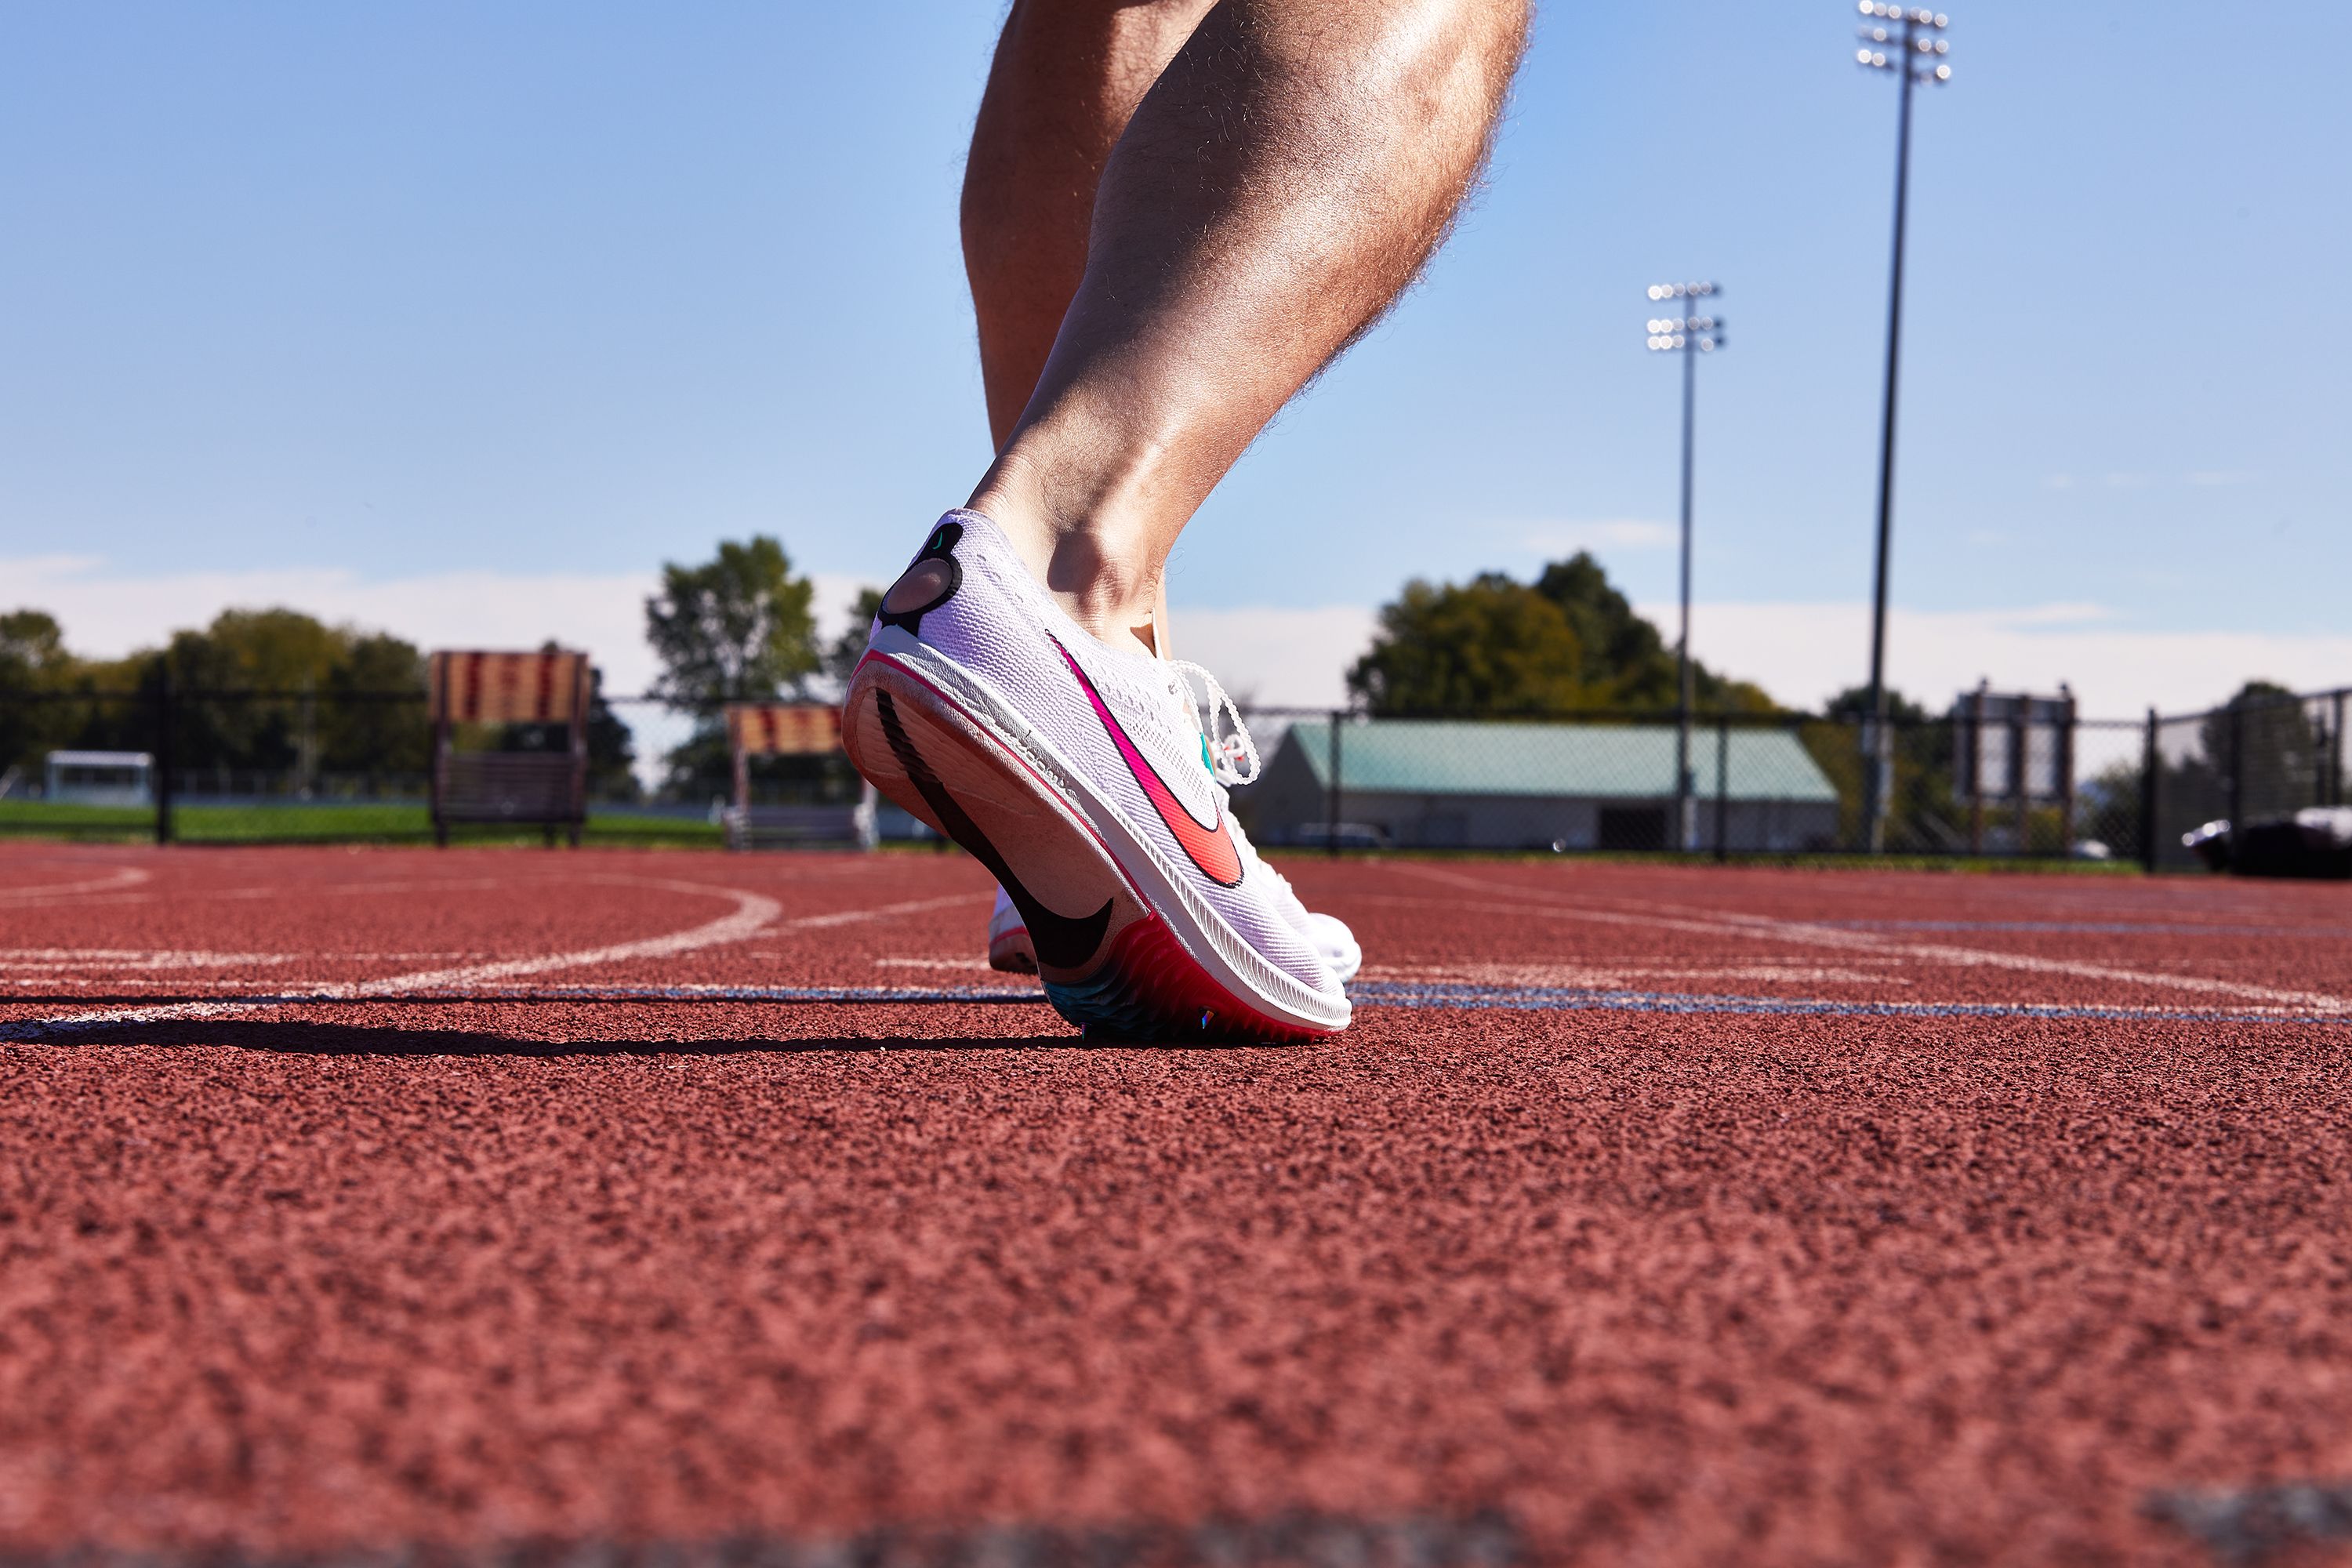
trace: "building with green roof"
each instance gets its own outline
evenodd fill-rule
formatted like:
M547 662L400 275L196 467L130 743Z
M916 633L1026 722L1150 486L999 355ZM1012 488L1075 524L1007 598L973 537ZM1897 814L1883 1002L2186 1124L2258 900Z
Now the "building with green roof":
M1667 847L1675 798L1675 730L1672 724L1601 721L1499 721L1356 720L1334 727L1328 721L1297 721L1283 735L1262 778L1235 800L1256 841L1270 845L1325 843L1332 822L1332 777L1336 757L1343 840L1410 847L1639 849ZM1700 848L1716 845L1719 816L1728 842L1744 849L1791 851L1829 846L1839 829L1837 790L1790 729L1741 726L1725 735L1704 723L1692 733L1691 763Z

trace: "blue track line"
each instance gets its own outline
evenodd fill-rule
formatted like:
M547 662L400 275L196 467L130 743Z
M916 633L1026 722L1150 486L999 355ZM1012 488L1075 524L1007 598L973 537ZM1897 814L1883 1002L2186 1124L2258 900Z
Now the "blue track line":
M1350 997L1359 1007L1449 1011L1611 1012L1651 1015L2215 1023L2263 1023L2352 1027L2352 1012L2337 1014L2022 1003L1911 1003L1568 987L1374 981L1350 986ZM890 987L869 986L576 985L454 990L376 997L301 991L220 998L225 1006L239 1013L282 1007L350 1004L646 1003L729 1002L761 1004L928 1005L1044 1003L1042 989L997 986ZM23 1043L136 1026L141 1008L126 1005L121 1016L0 1022L0 1040Z

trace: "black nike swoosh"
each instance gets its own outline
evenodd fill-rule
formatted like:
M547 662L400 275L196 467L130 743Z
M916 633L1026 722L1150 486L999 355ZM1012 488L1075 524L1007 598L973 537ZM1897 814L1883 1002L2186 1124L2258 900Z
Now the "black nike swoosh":
M1040 963L1060 969L1077 969L1099 949L1114 906L1109 899L1092 915L1076 918L1061 915L1045 907L1027 890L987 837L946 791L908 737L888 691L876 692L877 712L887 742L898 761L949 835L992 872L1023 917Z

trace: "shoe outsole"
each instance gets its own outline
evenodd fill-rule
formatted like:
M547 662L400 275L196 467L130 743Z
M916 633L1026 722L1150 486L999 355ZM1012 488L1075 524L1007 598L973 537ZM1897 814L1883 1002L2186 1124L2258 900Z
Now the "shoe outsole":
M1050 1004L1090 1038L1170 1042L1303 1043L1330 1033L1272 1016L1233 992L1194 959L1169 924L1144 899L1098 835L1033 768L951 699L895 659L870 652L856 670L844 703L843 741L852 762L880 793L1000 873L1084 909L1101 901L1110 910L1102 944L1073 969L1041 963L1038 971ZM954 812L934 811L922 782L952 795ZM919 783L908 761L929 776Z
M1078 984L1043 983L1050 1003L1088 1037L1157 1042L1203 1041L1293 1044L1318 1039L1317 1033L1273 1020L1232 995L1187 953L1164 921L1155 918L1129 925L1112 939L1110 958L1095 977Z
M999 972L1035 975L1039 969L1025 928L992 937L988 951L988 962L991 968Z

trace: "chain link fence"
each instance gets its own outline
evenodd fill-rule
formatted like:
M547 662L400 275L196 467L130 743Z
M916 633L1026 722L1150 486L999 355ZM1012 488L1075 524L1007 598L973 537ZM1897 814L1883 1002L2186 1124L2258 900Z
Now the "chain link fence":
M1234 809L1261 846L1309 849L1803 856L1865 851L1868 731L1850 717L1787 713L1607 713L1519 719L1379 718L1318 709L1244 709L1263 761L1259 780L1235 792ZM0 835L220 843L430 841L434 738L424 689L173 690L159 673L138 690L0 691ZM2199 714L2140 720L1974 725L1964 715L1892 724L1883 847L1895 856L2108 860L2180 869L2196 864L2180 837L2210 819L2252 820L2346 801L2346 691L2250 699ZM586 727L587 841L717 845L735 783L720 711L638 696L597 696ZM749 771L753 805L845 805L861 787L844 757L760 757ZM572 743L560 726L460 726L451 743L472 752L529 752ZM878 827L885 841L931 838L913 818L885 805ZM467 836L537 838L537 829L491 823Z

